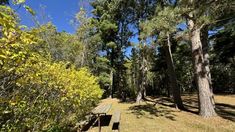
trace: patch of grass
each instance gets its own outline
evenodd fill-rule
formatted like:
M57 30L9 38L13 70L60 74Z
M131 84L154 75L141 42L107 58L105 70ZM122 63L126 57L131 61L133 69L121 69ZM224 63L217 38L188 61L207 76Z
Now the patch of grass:
M179 132L198 132L202 131L213 132L227 132L231 131L231 132L235 130L235 96L231 95L219 95L215 96L216 106L216 110L219 116L207 119L201 117L194 113L198 112L197 105L197 95L185 95L182 97L186 107L193 112L188 112L177 110L172 107L172 101L168 98L165 97L149 98L149 101L141 102L141 104L139 105L135 103L131 102L126 102L122 103L116 99L106 99L102 100L102 103L112 103L112 108L109 113L110 115L117 109L121 110L121 114L120 131L125 132ZM112 118L109 125L110 126L102 126L102 132L108 132L112 131ZM95 126L88 131L91 132L97 132L99 128Z

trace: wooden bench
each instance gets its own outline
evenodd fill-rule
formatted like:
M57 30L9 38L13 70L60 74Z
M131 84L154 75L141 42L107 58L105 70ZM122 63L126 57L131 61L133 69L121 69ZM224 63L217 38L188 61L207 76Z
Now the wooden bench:
M94 109L92 111L93 114L98 115L102 115L100 114L106 115L111 108L113 106L110 104L105 104L98 106Z
M100 132L101 132L101 118L100 120L101 116L102 115L106 115L111 108L113 106L110 104L104 104L99 106L98 106L94 109L92 110L92 114L96 115L97 116L97 120L93 123L96 123L96 121L98 121L99 131ZM91 125L93 126L94 124Z
M112 130L113 130L117 129L119 132L119 127L121 116L121 112L119 111L115 111L113 115L113 125Z

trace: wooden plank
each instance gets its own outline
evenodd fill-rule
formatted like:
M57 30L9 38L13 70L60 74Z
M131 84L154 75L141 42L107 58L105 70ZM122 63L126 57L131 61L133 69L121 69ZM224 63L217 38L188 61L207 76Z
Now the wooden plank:
M108 104L108 106L107 104L103 112L106 113L108 113L109 109L110 111L111 105L112 104Z
M103 112L106 106L107 105L104 105L101 107L100 108L97 112L97 114L103 114L105 112Z
M93 108L92 113L97 114L105 114L110 110L111 106L111 104L105 104L98 106L94 109Z
M92 113L99 113L100 109L105 105L100 105L98 106L92 110Z

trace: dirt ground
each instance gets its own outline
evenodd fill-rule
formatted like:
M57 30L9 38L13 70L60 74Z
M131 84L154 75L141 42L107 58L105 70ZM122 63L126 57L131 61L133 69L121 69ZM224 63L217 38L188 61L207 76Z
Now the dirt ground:
M121 132L202 132L229 132L235 131L235 95L215 95L216 109L218 116L207 119L201 117L197 115L198 108L197 107L197 96L193 95L183 95L183 99L185 107L189 110L188 112L184 111L176 110L173 106L172 102L169 98L163 97L148 97L148 101L144 101L139 105L133 101L121 102L117 99L105 99L101 101L101 104L112 104L112 107L107 116L103 116L101 119L102 132L118 131L113 128L112 115L114 111L119 110L121 111L121 118L119 126ZM93 125L95 126L89 128L88 132L98 132L97 124Z

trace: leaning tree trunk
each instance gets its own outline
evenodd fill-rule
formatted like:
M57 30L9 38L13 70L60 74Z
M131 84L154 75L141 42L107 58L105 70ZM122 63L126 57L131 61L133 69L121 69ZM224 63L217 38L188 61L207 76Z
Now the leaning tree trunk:
M168 75L170 84L170 90L172 91L174 103L176 108L183 109L184 109L184 108L181 97L180 89L177 82L177 79L174 65L171 51L171 45L170 36L168 33L167 41L168 42L163 45L163 50L164 48L166 58L167 66Z
M208 117L215 116L216 114L212 101L210 88L210 84L208 78L208 76L206 70L205 60L202 48L202 44L200 36L201 32L201 27L198 27L196 26L194 21L193 20L189 20L188 22L190 31L191 46L192 52L192 56L194 69L194 73L196 77L196 84L198 89L199 105L199 115L203 116L204 117Z

